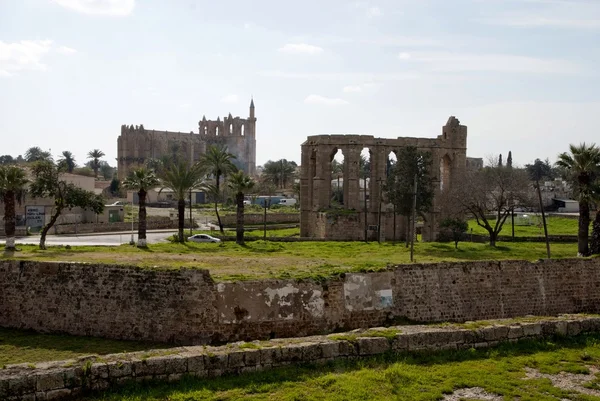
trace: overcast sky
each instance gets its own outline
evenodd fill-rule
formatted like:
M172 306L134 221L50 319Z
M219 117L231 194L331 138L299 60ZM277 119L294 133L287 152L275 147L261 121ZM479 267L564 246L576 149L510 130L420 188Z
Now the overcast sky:
M327 133L358 133L390 138L401 136L436 137L451 114L468 126L468 156L479 157L512 151L515 165L528 163L537 158L554 158L571 143L600 141L600 0L385 0L363 1L321 0L209 0L0 0L0 154L22 155L30 145L50 149L54 155L69 149L82 164L89 149L100 148L107 154L106 160L114 166L121 124L142 124L148 129L196 132L203 114L209 119L231 115L247 117L251 95L256 103L257 129L257 163L283 158L300 161L300 145L308 135Z

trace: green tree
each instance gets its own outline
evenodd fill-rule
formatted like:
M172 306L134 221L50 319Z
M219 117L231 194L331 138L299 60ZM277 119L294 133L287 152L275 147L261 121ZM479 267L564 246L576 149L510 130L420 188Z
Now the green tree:
M215 179L215 187L211 194L214 195L215 210L217 210L221 194L220 182L221 178L238 170L237 169L233 162L236 158L236 156L228 152L226 147L218 145L212 145L207 148L206 153L201 158L199 164L200 168ZM224 234L223 226L217 211L217 218L221 234Z
M110 192L112 196L119 196L121 189L121 183L119 179L115 177L111 180L111 182L109 188Z
M440 224L440 228L447 231L449 233L449 237L454 241L456 250L458 247L458 242L462 239L463 235L467 232L468 228L468 223L462 219L458 218L445 218Z
M556 164L559 167L564 168L567 173L567 177L573 186L575 196L579 203L578 255L579 256L588 256L590 253L590 248L588 243L589 235L590 213L590 206L592 202L600 196L600 191L598 187L597 179L600 172L600 149L594 144L589 145L583 143L579 145L570 144L570 153L566 152L559 154Z
M0 165L11 165L16 163L16 160L10 155L3 155L1 156L0 157Z
M25 172L22 168L16 166L2 165L0 168L0 202L4 203L5 208L4 213L4 228L6 237L5 248L6 251L15 251L15 238L16 224L15 205L17 202L21 204L24 198L26 191L26 186L28 182Z
M34 179L30 186L30 192L34 197L41 198L53 198L54 202L54 211L48 224L44 226L41 232L39 247L41 250L46 249L45 243L47 234L51 227L54 225L64 209L70 209L74 207L79 207L83 209L89 209L98 214L102 212L104 207L104 202L102 197L94 194L93 192L84 190L72 184L60 179L60 173L58 167L51 162L45 161L41 161L33 164L32 169Z
M548 159L544 161L536 158L533 164L526 164L525 168L530 177L531 181L538 182L544 179L555 179L556 175Z
M240 245L244 245L244 195L252 190L255 186L255 182L241 170L230 175L228 183L229 187L235 195L236 211L236 242Z
M71 151L64 151L62 152L62 156L58 161L58 166L60 169L69 173L73 173L74 169L76 168L76 164L75 159Z
M93 151L88 152L88 160L89 158L91 163L90 167L93 169L95 178L97 179L98 177L98 172L100 168L101 164L100 163L100 159L105 156L104 152L98 149L91 150Z
M286 159L281 159L277 161L272 161L270 160L264 164L263 168L262 177L264 181L269 181L278 188L285 189L293 180L297 166L297 164L293 161L289 161Z
M146 248L147 244L146 237L147 221L146 201L147 191L159 185L159 181L154 172L143 167L141 167L131 171L127 178L123 181L123 186L128 189L136 191L138 195L139 201L138 226L138 239L137 246Z
M178 210L178 234L179 242L183 243L185 241L184 234L185 202L190 190L200 188L202 185L205 172L199 164L195 164L191 166L185 161L180 160L165 165L159 170L158 175L161 183L162 189L168 189L172 191L177 200Z
M333 199L339 204L343 204L344 200L343 199L343 189L340 185L340 178L343 177L344 169L344 162L339 162L334 158L331 163L332 176L337 177L337 183L336 187L333 192Z
M52 161L52 157L49 151L43 151L40 147L36 146L33 147L31 147L26 151L25 156L25 161L29 162L44 161Z
M397 161L390 166L384 189L389 202L393 204L397 214L405 217L407 224L407 233L406 240L407 246L410 236L408 231L411 221L414 192L414 186L415 174L417 177L417 187L416 214L424 218L426 213L431 209L434 195L433 179L429 173L432 163L431 153L417 150L417 148L408 146L400 149L397 156Z

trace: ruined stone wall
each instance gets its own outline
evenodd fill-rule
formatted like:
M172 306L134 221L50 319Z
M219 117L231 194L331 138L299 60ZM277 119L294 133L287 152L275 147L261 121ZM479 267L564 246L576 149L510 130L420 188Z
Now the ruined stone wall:
M287 213L275 213L271 214L267 214L267 224L294 223L299 223L300 219L299 214ZM250 214L244 214L244 224L249 225L263 224L264 220L264 214L259 214L254 213ZM225 216L221 216L221 220L222 224L229 226L235 226L236 222L236 215L227 215Z
M390 153L398 154L400 149L410 146L431 154L432 162L430 173L434 180L435 194L431 211L426 215L426 223L423 227L423 239L427 241L435 240L439 234L440 208L438 200L443 188L449 189L458 178L465 174L467 166L466 150L467 146L467 128L452 115L442 129L442 134L434 138L412 138L408 137L388 138L378 138L368 135L310 135L302 145L301 174L300 184L301 232L301 237L330 238L321 236L323 231L315 231L315 214L332 209L332 161L336 153L341 150L344 156L343 187L343 208L363 212L363 200L367 198L367 225L378 225L378 213L381 202L383 208L387 208L385 197L381 188L387 177L387 164ZM360 177L359 169L361 152L367 148L370 153L370 174L368 178ZM394 235L393 227L388 223L385 216L381 224L383 237L391 239ZM357 236L357 232L347 232L347 240L351 240Z
M561 313L600 312L600 259L585 260L571 259L538 262L507 261L401 265L382 272L352 273L322 281L302 280L269 280L213 283L208 271L187 269L163 271L111 265L13 261L0 262L0 326L26 328L45 331L128 339L139 339L185 343L204 343L307 335L393 323L395 319L403 317L422 322L479 320L529 315L549 316Z
M74 399L88 393L121 386L127 383L155 380L179 381L186 375L200 378L257 372L293 364L322 364L337 360L345 360L389 353L428 352L492 347L504 342L578 335L584 333L598 333L600 329L600 318L593 316L567 315L559 318L529 319L525 321L502 321L480 322L480 328L473 329L451 326L397 326L386 331L396 330L395 334L384 337L379 334L379 328L362 332L342 333L335 336L317 336L289 341L275 340L254 344L252 349L242 348L239 343L216 347L186 347L174 348L163 351L114 354L101 357L90 356L67 360L39 363L34 366L25 363L5 366L0 372L0 399L9 401Z

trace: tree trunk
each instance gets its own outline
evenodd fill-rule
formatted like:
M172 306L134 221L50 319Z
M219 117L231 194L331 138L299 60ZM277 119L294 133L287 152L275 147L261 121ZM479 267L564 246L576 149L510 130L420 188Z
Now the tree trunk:
M592 228L592 235L590 243L590 252L592 255L596 254L600 254L600 208L596 213Z
M138 225L138 241L137 246L141 248L147 247L147 238L146 234L147 226L146 196L147 192L143 190L138 191L139 202Z
M488 231L489 233L490 242L490 246L495 247L496 247L497 236L497 232L496 234L492 229L492 231Z
M236 194L236 202L237 206L236 215L236 240L237 244L242 245L244 244L244 195L241 191Z
M15 216L15 195L13 191L6 191L3 198L3 201L5 205L5 213L4 217L5 223L5 232L6 238L5 247L5 251L15 251L15 233L16 229Z
M46 242L46 236L52 226L54 225L62 211L63 207L61 206L57 206L55 213L53 214L49 223L43 227L41 233L39 247L42 251L46 249L45 240Z
M224 235L223 225L222 224L218 210L218 204L219 203L215 202L215 211L218 222L219 228L222 235Z
M218 213L217 206L219 200L220 194L220 174L216 174L216 189L217 191L215 203L215 210L217 217L219 228L221 235L224 235L224 229L220 217Z
M580 201L579 206L579 218L578 241L578 256L589 256L589 246L588 242L589 238L589 224L590 222L589 205L587 201Z
M410 216L406 216L406 228L405 247L408 248L410 243L410 220L411 222Z
M178 232L179 240L180 244L185 242L184 235L184 230L185 208L185 198L184 200L183 198L178 200Z

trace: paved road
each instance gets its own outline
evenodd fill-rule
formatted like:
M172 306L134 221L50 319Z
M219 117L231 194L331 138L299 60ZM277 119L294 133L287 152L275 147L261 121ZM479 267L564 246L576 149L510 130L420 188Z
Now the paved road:
M120 232L118 233L113 233L86 235L49 235L46 239L46 244L50 246L53 245L90 246L98 245L105 246L116 246L129 243L131 236L131 232ZM147 232L147 241L149 244L165 242L167 237L177 232L176 229L172 231ZM30 236L26 237L21 237L16 239L16 244L39 244L39 236ZM137 241L137 231L134 235L134 240ZM0 240L0 244L4 244L4 240Z

